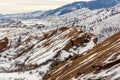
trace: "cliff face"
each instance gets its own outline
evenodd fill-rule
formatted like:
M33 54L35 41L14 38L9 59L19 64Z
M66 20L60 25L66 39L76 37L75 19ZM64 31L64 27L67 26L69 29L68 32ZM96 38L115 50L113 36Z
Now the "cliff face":
M44 77L45 80L77 80L81 79L84 80L97 80L95 79L100 80L119 80L120 78L120 32L119 32L114 35L110 37L90 50L89 50L81 55L77 57L76 58L60 64L51 68Z

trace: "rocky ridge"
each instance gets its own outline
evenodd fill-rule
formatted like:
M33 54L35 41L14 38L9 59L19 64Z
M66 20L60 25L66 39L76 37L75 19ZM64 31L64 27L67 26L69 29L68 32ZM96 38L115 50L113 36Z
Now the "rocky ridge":
M30 79L25 77L25 75L23 74L27 74L27 75L32 77L36 76L35 79L30 78L33 80L38 80L42 78L42 75L46 73L50 68L58 65L62 63L73 59L77 57L83 53L84 52L92 48L97 42L97 38L94 34L86 32L81 31L81 27L72 26L70 27L63 27L55 29L45 32L41 32L37 34L37 32L32 34L30 34L31 30L25 29L27 30L19 29L11 28L5 29L1 29L0 52L0 76L3 75L7 75L8 73L10 74L7 78L3 76L0 78L6 80L12 79L16 79L18 78L12 76L12 74L18 75L16 74L24 75L24 76L22 76L25 80ZM16 34L13 34L15 30ZM45 68L44 70L44 66L48 66ZM7 34L6 37L5 36L4 38L5 34ZM20 78L21 80L21 77Z

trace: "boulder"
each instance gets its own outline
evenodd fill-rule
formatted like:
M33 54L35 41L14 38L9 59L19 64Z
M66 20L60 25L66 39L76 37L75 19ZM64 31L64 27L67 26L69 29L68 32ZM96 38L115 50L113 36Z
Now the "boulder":
M6 49L8 44L8 40L9 41L7 37L6 37L1 40L0 41L0 52Z

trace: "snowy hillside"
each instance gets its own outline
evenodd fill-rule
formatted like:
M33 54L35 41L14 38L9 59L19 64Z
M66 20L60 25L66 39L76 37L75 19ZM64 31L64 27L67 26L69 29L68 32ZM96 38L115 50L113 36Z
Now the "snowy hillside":
M82 31L80 27L75 27L73 26L68 28L66 27L62 27L58 29L54 29L49 31L46 31L42 32L38 30L29 29L21 28L1 28L0 31L0 80L23 80L41 80L42 77L51 67L61 63L69 60L73 58L78 55L79 55L88 50L92 48L97 42L97 38L94 34L85 32Z
M84 8L83 8L79 10L73 11L73 12L58 16L51 16L41 19L35 19L23 20L22 22L27 25L42 24L45 26L48 26L45 28L54 28L62 26L68 26L73 24L74 22L77 25L81 25L83 30L86 31L91 32L95 34L96 34L99 39L100 42L104 40L107 37L114 34L115 32L119 32L120 30L120 23L119 25L120 19L120 5L116 5L116 6L109 8L100 9L96 10L91 10Z
M115 6L115 5L120 3L120 0L108 0L110 1L106 0L91 0L93 1L83 2L85 1L80 1L65 5L54 10L48 11L45 13L46 14L42 16L58 15L62 15L67 13L72 12L76 10L78 10L82 8L87 8L91 10L99 9L104 8L108 8L114 6Z

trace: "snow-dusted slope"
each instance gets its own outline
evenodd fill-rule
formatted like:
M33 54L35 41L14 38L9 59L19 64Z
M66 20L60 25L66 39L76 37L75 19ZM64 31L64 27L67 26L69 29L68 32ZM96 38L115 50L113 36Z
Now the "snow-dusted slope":
M42 76L53 66L57 65L63 62L73 58L73 56L75 56L84 52L90 49L96 44L97 40L96 36L95 35L91 33L83 32L81 29L81 27L77 27L73 26L71 27L62 27L60 28L42 32L38 30L21 28L1 28L0 31L0 80L13 80L17 79L30 80L41 80Z
M120 5L116 5L116 6L109 8L100 9L96 10L91 10L84 8L74 11L73 12L58 16L50 16L42 19L38 19L34 20L36 19L33 20L33 24L38 24L35 22L40 22L40 24L41 24L45 25L43 24L46 23L45 26L52 28L57 27L64 26L68 26L73 24L74 23L78 25L81 25L83 30L86 31L92 32L93 33L97 35L99 39L99 41L102 41L107 37L114 34L116 32L120 31L120 23L119 25L120 18ZM26 23L24 20L23 23ZM27 22L29 22L28 19ZM44 20L44 23L41 22L43 22ZM30 21L31 23L31 20Z
M48 72L47 73L44 77L44 79L49 80L119 80L120 78L120 32L119 32L114 35L110 37L104 41L93 48L94 49L89 50L81 55L77 57L74 59L70 60L67 62L62 63L59 65L52 67L50 71Z

